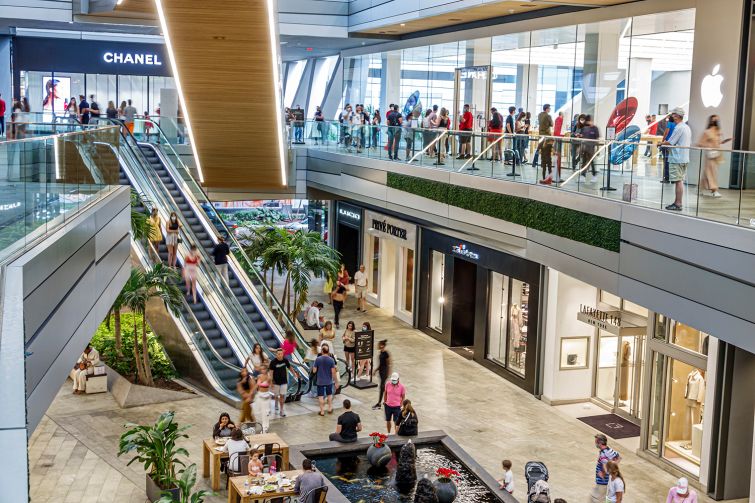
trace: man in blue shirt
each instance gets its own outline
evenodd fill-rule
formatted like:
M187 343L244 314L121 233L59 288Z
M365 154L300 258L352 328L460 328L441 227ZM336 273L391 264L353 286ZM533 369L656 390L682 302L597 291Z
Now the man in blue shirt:
M329 346L326 344L322 344L322 354L315 360L312 371L315 375L320 410L319 415L325 416L324 408L326 398L328 406L328 413L332 415L333 411L332 403L334 392L334 385L336 378L336 366L335 359L329 354Z
M591 501L594 503L605 503L606 499L607 487L609 480L609 476L606 464L610 461L619 462L621 458L618 452L607 446L607 437L603 434L595 434L595 447L599 450L599 454L596 465L595 472L595 485L591 493Z
M669 149L665 148L662 148L662 152L664 167L663 177L660 183L669 183ZM665 122L664 129L663 138L662 142L667 141L670 137L676 125L670 115L669 115L666 120L661 122Z
M80 122L83 124L89 124L90 120L90 104L86 101L86 97L84 95L80 95L79 111L80 115Z
M691 131L688 125L683 122L684 116L684 110L681 108L676 108L671 112L671 117L674 124L673 131L667 141L663 142L663 145L672 146L668 154L669 170L669 182L675 184L675 200L673 204L666 206L666 210L677 211L682 211L682 200L684 188L684 179L686 175L688 165L690 160L689 149L691 145Z

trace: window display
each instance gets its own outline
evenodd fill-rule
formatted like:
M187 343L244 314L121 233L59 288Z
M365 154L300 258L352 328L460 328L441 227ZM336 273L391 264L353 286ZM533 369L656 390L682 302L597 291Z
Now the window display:
M496 272L491 272L491 297L489 319L488 351L487 358L522 376L525 376L525 367L527 348L529 305L529 284L508 277Z
M509 277L492 271L490 288L491 294L489 320L489 332L487 358L503 366L506 366L506 344L508 323Z
M560 345L560 363L559 370L570 370L585 369L589 367L589 337L562 337Z
M430 319L429 327L442 333L443 320L444 294L444 279L445 255L441 252L432 250L431 267Z
M403 256L404 266L404 278L403 301L403 310L411 313L413 309L414 269L414 250L403 248L404 258Z
M371 277L369 283L371 293L378 295L379 288L378 290L380 274L379 268L380 258L380 239L374 236L370 236L371 244L370 250L372 255L371 260Z
M527 338L529 303L529 285L517 280L512 280L511 293L510 323L509 336L509 368L524 377L527 346Z
M701 448L702 444L702 415L704 407L706 383L704 370L699 369L680 361L671 359L669 382L667 421L668 423L664 441L664 451L663 456L687 471L697 474L699 470Z

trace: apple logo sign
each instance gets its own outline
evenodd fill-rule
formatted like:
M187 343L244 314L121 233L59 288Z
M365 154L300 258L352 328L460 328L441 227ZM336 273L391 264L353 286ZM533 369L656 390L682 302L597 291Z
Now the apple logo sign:
M707 75L702 79L701 88L701 96L703 104L706 108L715 107L719 106L723 98L723 94L721 91L721 85L724 79L724 77L718 73L720 69L720 65L716 64L713 68L711 74Z

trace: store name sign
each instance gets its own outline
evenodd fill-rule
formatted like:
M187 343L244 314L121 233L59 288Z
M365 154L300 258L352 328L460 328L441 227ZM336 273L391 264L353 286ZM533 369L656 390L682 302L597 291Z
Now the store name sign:
M460 78L465 79L479 79L483 80L487 78L488 66L479 66L477 67L466 67L460 69Z
M403 228L390 224L386 221L372 220L372 228L375 230L386 233L397 238L407 240L407 230Z
M361 215L357 212L352 211L341 208L339 208L339 215L358 221L361 219Z
M113 64L129 64L138 65L163 66L157 54L132 53L112 52L104 52L103 59L106 63Z
M466 244L461 244L456 245L452 245L451 249L452 253L457 255L475 260L479 260L480 257L478 253L472 251L468 248Z

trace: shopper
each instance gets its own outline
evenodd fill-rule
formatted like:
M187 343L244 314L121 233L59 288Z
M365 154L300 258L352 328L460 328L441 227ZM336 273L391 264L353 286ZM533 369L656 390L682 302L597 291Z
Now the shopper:
M364 143L364 127L366 123L365 116L361 104L356 105L355 113L351 115L351 132L352 140L356 143L357 153L361 153Z
M402 134L405 140L405 158L408 162L413 156L415 151L414 143L416 132L413 111L405 115L403 123L403 132Z
M351 126L352 109L351 105L347 103L339 116L340 134L339 143L343 143L344 147L350 151L351 145L351 138L349 133Z
M170 212L169 219L166 228L166 245L168 253L168 266L172 268L176 268L177 256L177 251L179 236L181 225L175 212Z
M660 149L663 157L664 167L663 177L660 183L670 183L669 176L669 153L670 149L664 146L664 143L670 138L676 126L676 124L669 113L659 125L658 131L662 130L664 131Z
M387 113L386 117L388 128L388 151L389 159L394 160L399 160L398 155L399 146L401 138L401 128L402 120L398 105L394 104L392 109Z
M509 459L502 460L502 467L504 474L501 480L499 480L499 488L505 491L512 495L514 491L514 483L512 467L512 463Z
M448 136L447 132L451 125L447 108L442 107L435 123L436 134L439 139L436 145L436 151L439 153L435 165L444 165L444 163L447 147Z
M196 288L198 265L200 260L200 256L196 244L191 244L189 252L185 257L183 270L187 293L187 298L191 298L195 305L197 302L197 292Z
M678 480L676 485L670 488L667 496L666 503L698 503L698 496L695 490L689 488L688 480L684 477L683 477Z
M106 110L106 117L109 119L113 120L117 120L118 118L118 112L113 101L111 99L108 103L108 106Z
M252 351L246 359L243 366L249 370L249 365L251 365L251 369L250 371L253 376L258 376L262 369L263 365L267 365L267 358L264 353L262 347L259 343L255 343L253 347Z
M609 481L607 487L606 503L621 503L626 489L624 480L617 463L613 461L608 461L607 466L609 477Z
M373 114L370 122L371 126L371 141L370 148L374 149L379 148L380 144L379 135L380 131L380 127L382 120L381 115L379 109L376 109Z
M553 140L549 137L552 133L553 121L550 115L550 104L545 104L542 111L538 117L538 129L539 137L538 152L542 169L542 182L549 183L552 181L552 154ZM548 176L546 178L546 168Z
M492 161L502 161L502 150L501 145L502 141L500 133L503 133L504 119L494 106L491 110L491 119L488 124L488 132L492 134L487 138L490 143L496 142L492 148Z
M335 360L330 355L329 346L325 343L322 347L322 353L315 361L313 371L316 375L317 388L317 392L320 410L319 415L324 417L325 413L324 407L327 400L328 409L328 413L332 414L333 410L332 401L334 393L334 384L336 380L337 372Z
M241 399L241 406L240 404L241 414L238 423L241 424L247 421L255 421L255 416L251 410L251 404L254 399L256 388L256 384L253 378L249 374L246 368L242 368L239 374L237 381L236 389Z
M387 344L387 340L383 340L379 341L378 346L379 351L378 368L373 371L373 376L378 373L379 379L379 391L378 402L373 406L373 410L380 409L384 397L385 383L391 372L391 366L392 364L389 353L386 348Z
M562 138L563 136L563 126L564 116L562 111L559 111L554 122L553 135L556 138L554 148L555 146L556 164L556 175L553 181L557 182L561 181L561 167L562 158L561 158L563 142Z
M132 99L127 99L127 105L124 109L124 122L129 132L133 134L134 130L134 126L135 118L138 113L137 109L132 105Z
M367 273L366 274L364 264L360 264L359 269L355 274L354 278L355 290L357 301L357 311L362 311L366 312L366 297L369 281Z
M270 400L273 396L270 390L270 381L269 368L267 363L263 363L256 381L257 391L255 394L252 406L254 414L262 425L263 433L267 432L269 428Z
M293 356L296 352L298 347L295 336L293 330L287 329L285 333L285 337L282 343L281 347L283 350L284 358L290 362L293 360Z
M433 142L435 136L432 130L435 116L431 108L428 108L425 113L422 123L423 133L422 131L423 141L423 149L425 150L425 154L431 157L434 155L435 149Z
M362 430L361 418L355 413L351 411L351 401L348 399L344 399L343 404L345 412L338 417L336 429L335 433L331 433L329 437L329 441L334 441L342 443L352 443L357 441L357 433Z
M575 116L572 127L571 136L578 140L574 141L571 141L572 169L578 169L578 164L581 157L580 155L582 142L581 143L582 129L585 124L585 114L579 114Z
M229 414L226 412L222 412L219 417L218 422L214 425L213 429L213 433L212 437L216 439L219 438L226 438L231 436L232 430L236 428L235 424L232 421Z
M214 247L211 254L213 255L215 265L227 285L229 284L228 261L228 256L230 253L230 249L222 235L218 237L218 243Z
M75 119L79 117L79 110L75 96L72 96L66 107L67 116L71 119Z
M89 124L91 115L90 112L90 106L86 99L84 95L79 95L79 118L80 122L84 125Z
M98 104L95 100L95 96L94 94L90 94L89 96L90 110L91 117L94 119L98 119L100 117L101 113L101 112L100 108Z
M311 136L314 140L316 145L318 145L318 141L322 140L323 144L325 144L325 140L324 125L325 127L324 116L320 106L316 106L316 109L314 115L314 122L313 127L311 132Z
M396 429L396 434L402 436L416 436L418 433L418 417L409 399L404 399L401 410L400 419Z
M319 330L322 326L322 319L320 315L320 310L324 308L324 305L321 303L313 303L306 312L305 318L306 330Z
M519 160L520 164L528 164L525 153L526 139L527 141L526 132L526 126L525 122L526 114L523 112L519 112L516 119L515 124L516 139L515 140L515 147Z
M316 397L317 388L314 382L313 377L314 377L313 370L314 364L319 354L319 344L317 340L313 338L309 342L307 350L304 357L304 363L306 364L309 371L310 380L312 382L308 396L312 397Z
M304 144L303 138L304 126L304 111L298 103L295 108L291 110L295 139L295 143L300 144Z
M718 170L720 165L723 161L723 156L720 150L721 145L729 142L731 138L721 140L720 121L718 115L713 115L709 117L706 129L702 134L698 143L700 147L711 149L703 152L705 162L699 188L710 191L701 195L720 198L721 194L718 190Z
M156 261L160 261L159 252L161 243L163 238L162 231L162 222L157 208L152 208L149 220L149 231L148 233L150 245L148 252L150 256L154 255Z
M593 503L606 503L607 488L609 481L609 474L607 464L609 461L614 462L619 462L621 458L619 453L608 446L607 438L604 434L600 433L595 435L594 440L595 447L599 450L595 471L595 485L591 492L591 497L590 501Z
M320 329L318 340L321 344L326 341L330 342L334 340L336 336L336 332L331 321L327 320L321 330Z
M275 401L275 410L279 413L281 417L286 417L284 409L285 398L287 394L288 376L288 371L291 366L290 362L284 358L284 351L282 347L276 350L276 358L271 361L269 367L270 376L273 384L272 389L273 398Z
M470 110L470 104L465 104L459 119L459 128L460 132L459 137L459 141L461 145L460 153L458 159L467 159L471 158L472 134L474 123L474 117Z
M669 170L669 182L675 184L675 201L670 205L666 206L666 209L672 211L681 211L684 186L684 180L689 162L689 148L691 144L691 131L688 125L683 122L685 113L682 108L676 107L671 114L671 118L674 123L673 132L667 141L663 141L663 145L674 147L668 152Z
M383 400L387 433L390 434L394 425L397 427L400 422L401 416L401 407L406 395L406 391L404 386L400 381L400 377L397 372L393 372L390 378L390 382L385 384Z
M598 127L593 124L591 115L585 115L584 120L584 124L581 130L581 137L587 141L582 141L581 152L581 174L586 180L586 172L589 165L592 175L591 184L598 181L596 165L593 159L596 149L597 141L600 137L600 132Z
M658 125L655 121L655 116L648 114L645 118L647 126L647 129L645 130L645 134L653 136L657 134ZM651 157L652 153L652 141L647 141L646 148L644 153L644 157Z
M349 321L342 335L343 346L347 364L347 367L353 371L355 367L355 324L353 321Z
M0 136L5 135L5 116L7 105L6 107L6 102L2 99L2 95L0 93Z

